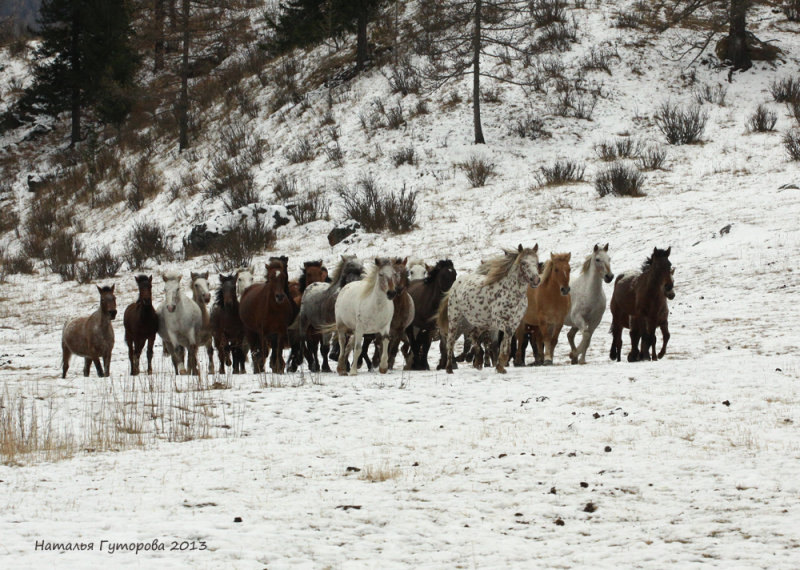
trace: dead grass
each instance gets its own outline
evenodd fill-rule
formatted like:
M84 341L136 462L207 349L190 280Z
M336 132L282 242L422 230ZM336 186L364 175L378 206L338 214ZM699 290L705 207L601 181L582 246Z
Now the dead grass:
M389 464L389 463L385 461L377 465L366 465L359 474L359 478L372 482L381 482L393 479L398 479L402 472L400 468Z

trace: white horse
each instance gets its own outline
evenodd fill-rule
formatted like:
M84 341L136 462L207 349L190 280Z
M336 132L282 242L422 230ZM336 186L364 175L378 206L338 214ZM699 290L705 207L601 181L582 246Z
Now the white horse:
M382 342L382 349L379 371L385 374L388 370L388 348L390 328L394 312L393 298L396 294L396 287L399 277L390 259L386 258L376 258L375 262L365 279L347 284L338 294L335 305L335 316L340 350L337 371L341 375L345 375L347 358L352 348L354 358L349 375L357 375L357 357L361 354L363 335L368 334L379 334ZM347 333L353 333L353 338L346 344Z
M198 345L206 347L209 362L208 367L208 373L215 374L213 342L208 304L211 298L210 287L208 280L209 272L199 273L191 272L191 286L193 299L200 309L203 324L198 337Z
M538 256L538 244L533 248L525 248L520 244L517 250L505 250L503 255L483 263L478 273L459 277L441 303L437 319L441 336L447 340L447 373L453 374L455 340L463 333L467 333L475 346L479 346L479 334L488 331L503 331L504 335L496 365L497 373L505 373L509 355L511 338L519 324L527 307L525 300L528 287L537 287L540 282Z
M421 258L413 257L408 260L408 265L409 281L420 280L425 278L431 268L429 268Z
M203 325L201 308L196 303L182 292L180 286L181 274L171 271L162 274L165 284L165 301L158 307L159 331L166 352L171 356L176 373L187 374L187 370L184 364L184 353L188 350L188 361L189 373L198 375L197 360L197 355L200 333Z
M607 243L602 249L596 244L592 253L586 258L579 276L571 281L570 285L571 307L570 311L565 319L564 324L571 327L567 334L568 340L571 348L570 357L572 364L586 364L585 357L592 336L601 320L606 308L606 297L603 290L602 282L611 283L614 277L611 269ZM580 345L576 347L575 342L575 337L579 329L582 335Z
M240 302L243 293L247 288L253 284L255 271L254 266L252 264L248 267L237 270L237 296Z

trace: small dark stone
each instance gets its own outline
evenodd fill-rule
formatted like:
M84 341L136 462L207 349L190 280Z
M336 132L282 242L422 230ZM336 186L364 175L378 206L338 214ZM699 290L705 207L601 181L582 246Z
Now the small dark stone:
M593 418L596 419L600 418L602 416L597 412L596 412L593 414Z
M567 457L576 457L576 452L569 452L567 455Z
M780 368L776 368L775 371L780 372L782 372L782 369Z
M234 518L233 522L236 523L241 523L243 522L242 517L241 517L238 516Z
M549 494L557 494L557 491L555 486L554 486L550 488Z
M597 506L592 502L588 502L585 506L583 510L585 512L592 513L596 511L597 510Z
M442 429L445 427L442 425L440 425L439 428Z
M418 466L419 466L419 462L417 461L416 461L411 465L415 467Z
M607 453L612 451L612 448L609 446L605 446L604 451L607 452Z
M728 234L729 234L732 226L733 225L729 224L720 229L719 233L721 237L722 236Z
M580 482L580 486L583 488L588 488L588 483L586 482Z
M503 458L507 456L507 454L506 453L502 453L498 455L498 458Z
M726 400L721 403L726 406L730 406L731 405L729 400Z
M519 512L518 512L513 516L517 517L521 517L524 516L523 513Z
M360 468L352 466L348 466L346 469L346 472L360 472L361 470Z
M557 526L564 526L565 524L565 522L559 517L554 521Z

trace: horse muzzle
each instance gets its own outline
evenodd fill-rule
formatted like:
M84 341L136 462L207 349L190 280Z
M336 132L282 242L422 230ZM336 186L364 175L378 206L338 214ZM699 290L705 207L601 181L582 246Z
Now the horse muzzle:
M112 320L115 319L117 312L116 310L110 310L109 313L110 317Z
M397 291L395 290L388 290L386 294L387 294L387 298L390 300L393 300L397 295Z
M278 304L283 303L287 298L287 296L286 295L282 293L279 293L275 295L275 299Z
M604 279L606 283L610 283L613 281L614 277L614 275L610 273L609 273L604 276Z
M675 293L674 289L672 289L668 291L667 290L666 295L667 299L672 300L675 298Z
M207 304L209 303L211 298L210 294L205 294L203 298L204 302Z
M541 281L539 276L538 275L534 275L534 276L530 281L530 286L531 288L535 288L539 286L540 282Z
M570 291L570 287L568 286L564 287L561 287L560 290L562 296L566 296L569 295Z
M168 312L172 313L175 312L176 308L176 305L167 305L166 309L167 307Z

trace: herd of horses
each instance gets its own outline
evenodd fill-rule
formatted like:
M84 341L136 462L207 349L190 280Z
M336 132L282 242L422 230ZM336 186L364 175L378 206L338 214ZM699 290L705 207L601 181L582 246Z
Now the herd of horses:
M146 345L147 373L152 374L153 346L157 335L161 337L165 353L170 355L176 374L199 374L198 353L204 346L208 356L208 373L215 374L214 353L216 348L219 373L243 373L249 353L254 373L264 373L268 357L272 373L295 372L305 360L309 372L330 371L329 357L337 361L337 373L355 375L362 363L385 374L401 352L405 370L427 370L430 345L438 338L441 352L438 367L451 374L459 361L471 361L477 369L490 364L503 374L512 353L515 366L524 366L527 343L531 344L535 364L552 365L560 330L567 324L571 364L585 364L588 345L607 308L603 284L614 280L607 245L596 245L585 259L576 279L570 280L570 254L552 254L545 262L538 261L538 244L532 248L519 247L482 262L474 273L458 276L452 261L447 258L429 266L418 259L379 257L366 263L353 256L342 256L331 276L321 261L305 261L299 280L290 281L287 256L269 258L264 282L255 282L253 266L220 277L213 304L208 272L191 274L191 298L182 289L180 272L163 272L164 300L156 310L153 304L153 276L137 275L138 298L125 309L123 320L132 376L140 372L140 356ZM667 299L674 299L673 268L669 259L671 249L654 248L639 270L617 275L610 304L612 341L610 359L621 360L623 328L629 328L631 345L627 361L663 359L669 337ZM88 376L93 362L99 376L108 376L114 340L112 321L117 314L114 286L97 287L101 306L89 316L67 321L62 334L62 377L66 377L72 354L85 358L84 376ZM455 343L464 334L463 353L455 356ZM662 332L662 348L656 355L656 329ZM374 343L374 353L370 358L367 347ZM580 345L575 344L577 332L581 333Z

